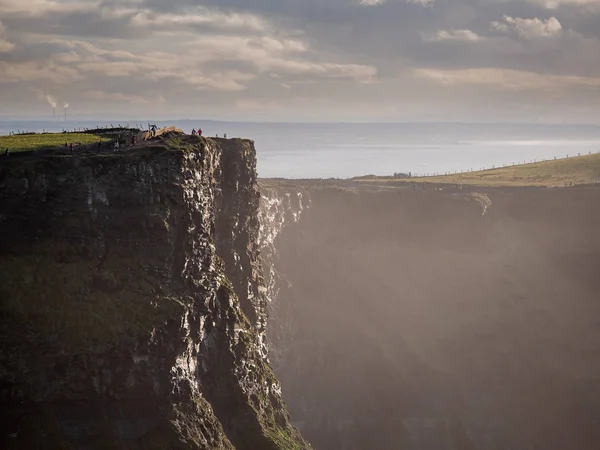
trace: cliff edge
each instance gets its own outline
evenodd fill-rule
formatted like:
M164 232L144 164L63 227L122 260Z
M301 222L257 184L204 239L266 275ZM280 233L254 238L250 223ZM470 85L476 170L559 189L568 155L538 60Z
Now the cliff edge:
M63 155L9 159L0 163L0 386L2 448L11 449L274 449L310 449L290 423L279 384L268 364L265 345L266 299L258 253L258 212L260 195L256 183L256 157L252 141L207 139L171 134L135 150L78 157Z

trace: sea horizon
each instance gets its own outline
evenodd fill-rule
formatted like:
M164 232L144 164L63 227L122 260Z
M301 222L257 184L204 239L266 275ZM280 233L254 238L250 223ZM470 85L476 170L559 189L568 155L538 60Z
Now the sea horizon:
M596 152L600 151L600 125L588 124L554 124L447 122L411 122L397 123L383 122L361 123L339 122L331 123L247 122L195 119L158 121L138 120L132 121L26 120L0 121L0 135L19 132L59 132L110 126L147 127L149 123L159 126L173 125L188 133L202 127L205 137L222 136L246 138L256 142L258 173L261 178L284 178L297 179L320 178L349 178L367 175L385 176L395 173L410 173L414 175L440 174L483 169Z

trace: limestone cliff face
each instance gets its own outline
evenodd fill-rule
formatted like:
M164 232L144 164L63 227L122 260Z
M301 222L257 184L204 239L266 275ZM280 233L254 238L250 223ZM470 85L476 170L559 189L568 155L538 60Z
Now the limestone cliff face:
M267 300L267 308L269 312L268 335L270 341L276 340L279 344L275 347L269 346L271 359L275 364L282 359L282 355L285 351L282 333L293 328L292 317L289 313L291 306L288 302L277 302L280 286L291 287L277 270L277 245L278 239L286 228L297 223L301 217L310 207L311 200L310 191L292 182L284 185L280 182L274 184L264 180L261 183L261 194L259 214L260 226L258 242L261 254L261 260L264 270L264 293ZM275 314L279 320L272 320ZM285 308L286 313L282 313Z
M309 448L289 422L280 387L267 362L265 344L266 298L258 256L258 196L253 143L241 140L210 140L172 136L137 150L116 154L79 157L14 158L0 164L0 373L2 448L17 449L45 448L198 449L300 449Z
M317 450L401 450L594 450L600 448L600 403L598 353L600 347L599 306L600 229L599 189L458 189L454 186L377 190L340 182L337 188L307 183L312 203L296 223L283 229L275 243L276 296L268 332L273 342L273 367L284 387L284 396L296 425Z

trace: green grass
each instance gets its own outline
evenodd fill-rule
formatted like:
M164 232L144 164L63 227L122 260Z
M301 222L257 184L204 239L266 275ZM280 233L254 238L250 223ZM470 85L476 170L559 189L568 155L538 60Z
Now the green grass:
M576 185L597 183L600 179L600 154L588 155L513 166L459 174L414 178L399 179L389 178L374 178L355 180L361 182L389 184L397 184L411 182L421 182L451 184L459 184L485 186L533 186L564 187L566 182Z
M96 143L101 139L99 135L87 133L45 133L43 134L19 135L0 136L0 148L2 155L6 148L11 152L18 152L38 150L57 149L55 148L64 147L65 143L79 143L86 145Z

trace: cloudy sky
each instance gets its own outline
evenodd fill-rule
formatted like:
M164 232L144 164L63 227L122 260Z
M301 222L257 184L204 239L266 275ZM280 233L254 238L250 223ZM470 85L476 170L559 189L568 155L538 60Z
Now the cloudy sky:
M48 114L47 94L55 96L60 106L69 101L72 113L82 117L178 118L193 117L240 120L391 121L455 120L600 122L600 0L133 0L0 0L0 116L37 116Z

